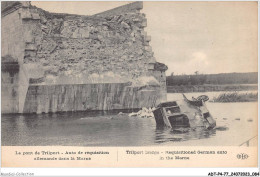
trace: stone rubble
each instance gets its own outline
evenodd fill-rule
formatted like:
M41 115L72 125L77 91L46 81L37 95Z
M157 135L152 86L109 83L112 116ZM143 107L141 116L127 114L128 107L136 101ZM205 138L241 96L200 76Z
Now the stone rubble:
M152 111L156 109L153 107L152 109L151 107L149 108L143 107L140 111L136 112L133 112L128 115L129 117L133 117L146 118L154 118L154 115Z
M144 14L135 9L119 14L115 13L111 13L106 16L99 15L95 16L83 16L63 14L53 14L35 7L30 9L31 15L27 14L25 18L30 18L34 19L25 21L27 27L26 44L24 60L24 64L36 62L41 63L44 70L45 70L44 77L51 75L57 80L64 75L67 79L67 82L75 82L74 76L82 74L86 77L94 73L101 74L108 72L113 72L129 79L138 78L138 77L148 75L149 63L155 63L152 50L149 44L151 37L147 35L143 28L148 24Z
M91 16L51 13L36 7L25 1L2 2L2 23L1 27L2 39L2 66L6 67L14 62L15 74L10 70L2 71L3 88L1 94L5 96L6 101L2 107L2 113L41 113L71 111L100 110L131 109L156 106L159 102L166 99L166 80L165 71L168 66L156 67L161 65L156 61L149 43L151 37L147 35L144 29L148 25L144 14L139 11L143 8L143 3L139 1L122 6Z

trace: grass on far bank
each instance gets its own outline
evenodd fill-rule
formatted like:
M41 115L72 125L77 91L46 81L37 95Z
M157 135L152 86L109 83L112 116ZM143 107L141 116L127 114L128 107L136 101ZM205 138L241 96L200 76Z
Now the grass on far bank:
M215 97L211 100L209 101L214 102L253 102L258 101L258 93L241 93L234 92L230 93L225 93L218 95L220 96Z

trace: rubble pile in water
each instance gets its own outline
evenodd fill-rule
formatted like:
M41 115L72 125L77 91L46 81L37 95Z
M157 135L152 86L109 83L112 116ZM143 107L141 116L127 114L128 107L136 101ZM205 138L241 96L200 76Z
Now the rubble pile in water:
M148 118L154 118L153 110L155 110L155 108L147 108L143 107L140 111L137 112L133 112L128 115L129 117L133 117Z

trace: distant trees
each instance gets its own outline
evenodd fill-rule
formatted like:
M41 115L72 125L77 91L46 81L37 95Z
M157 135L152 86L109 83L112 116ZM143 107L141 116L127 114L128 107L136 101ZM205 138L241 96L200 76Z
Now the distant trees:
M167 84L168 86L183 85L197 85L210 84L214 85L231 84L257 84L258 82L258 74L257 72L251 73L231 73L211 74L201 74L197 71L192 75L174 75L174 73L170 73L172 74L166 78Z

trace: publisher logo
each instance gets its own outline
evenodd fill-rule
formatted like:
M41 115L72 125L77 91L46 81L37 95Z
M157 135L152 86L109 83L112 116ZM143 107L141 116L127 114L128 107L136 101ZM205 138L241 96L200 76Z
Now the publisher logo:
M244 153L239 153L241 154L237 154L237 158L243 160L247 159L249 156L248 155Z

